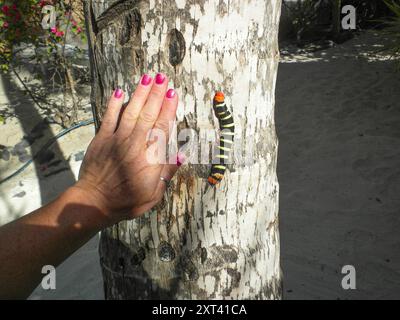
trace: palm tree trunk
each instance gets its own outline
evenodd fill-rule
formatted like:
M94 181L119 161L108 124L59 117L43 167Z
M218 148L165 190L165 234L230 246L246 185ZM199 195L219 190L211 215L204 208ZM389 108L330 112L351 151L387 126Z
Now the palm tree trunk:
M92 68L92 103L97 125L100 124L108 96L118 84L130 93L142 73L164 72L168 75L182 102L178 115L178 128L192 128L198 132L216 127L211 103L215 90L223 90L232 108L236 130L235 140L242 146L235 145L234 162L218 188L206 191L209 166L192 164L183 166L178 172L164 203L135 221L122 222L102 233L100 251L106 299L231 299L281 299L281 280L278 223L278 185L276 173L277 145L274 118L274 95L279 56L277 36L281 4L280 0L225 1L209 0L176 1L164 0L142 1L133 0L117 1L88 0L85 4ZM250 161L238 161L246 153Z

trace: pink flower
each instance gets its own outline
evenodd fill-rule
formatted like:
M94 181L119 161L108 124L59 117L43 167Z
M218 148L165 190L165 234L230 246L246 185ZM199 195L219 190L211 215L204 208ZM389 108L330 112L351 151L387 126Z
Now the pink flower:
M72 24L73 26L77 26L77 22L74 20L72 20Z
M51 33L56 34L58 32L56 27L53 27L50 29Z
M9 10L9 6L5 5L2 7L2 9L3 13L7 15Z
M17 9L17 8L16 4L14 4L13 3L12 8L15 12Z
M9 24L6 20L3 24L3 28L8 28Z
M56 34L57 37L61 37L64 36L64 32L62 31L57 31Z
M82 32L82 28L80 27L77 28L77 33L81 33Z

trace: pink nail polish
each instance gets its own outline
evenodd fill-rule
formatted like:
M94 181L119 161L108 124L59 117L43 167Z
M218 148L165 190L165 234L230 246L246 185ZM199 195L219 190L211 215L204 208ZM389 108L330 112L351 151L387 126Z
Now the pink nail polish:
M177 166L179 167L185 162L185 158L184 154L180 153L178 153L177 156Z
M165 79L165 76L163 75L164 74L158 73L155 78L155 80L156 84L160 84L159 85L163 83Z
M149 75L145 74L142 77L141 84L145 86L149 85L150 84L152 79Z
M166 94L166 97L170 99L174 97L176 94L174 89L169 89Z
M121 98L123 94L123 90L120 88L118 88L115 90L114 97L119 99L120 98Z

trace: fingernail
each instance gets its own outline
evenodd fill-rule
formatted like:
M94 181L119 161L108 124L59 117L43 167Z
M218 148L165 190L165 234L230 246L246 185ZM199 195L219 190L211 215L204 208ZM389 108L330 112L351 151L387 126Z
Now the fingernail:
M145 74L142 77L141 84L145 86L149 85L150 84L152 79L149 75Z
M181 153L178 153L177 156L177 166L180 167L185 161L185 155Z
M121 98L123 94L123 90L120 88L118 88L115 90L114 97L119 99L120 98Z
M174 97L175 95L176 94L174 89L169 89L166 94L166 97L170 99Z
M156 85L157 84L162 84L164 82L165 78L165 76L163 74L159 73L158 73L155 78Z

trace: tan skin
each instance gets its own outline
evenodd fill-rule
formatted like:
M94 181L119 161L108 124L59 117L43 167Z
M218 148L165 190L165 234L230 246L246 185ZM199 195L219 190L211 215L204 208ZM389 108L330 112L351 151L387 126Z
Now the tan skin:
M146 85L141 82L137 87L126 108L122 111L124 96L122 92L114 92L109 102L100 130L90 144L81 168L79 180L52 202L27 215L0 228L0 298L26 298L40 282L43 276L41 270L44 265L56 266L85 243L99 231L123 220L136 218L156 205L162 198L167 185L160 177L170 180L178 169L178 164L152 164L147 161L146 153L151 146L147 143L148 132L155 128L163 130L168 137L169 122L175 119L178 102L177 95L167 91L168 80L165 75L157 75L159 84L153 79Z

